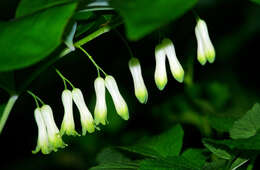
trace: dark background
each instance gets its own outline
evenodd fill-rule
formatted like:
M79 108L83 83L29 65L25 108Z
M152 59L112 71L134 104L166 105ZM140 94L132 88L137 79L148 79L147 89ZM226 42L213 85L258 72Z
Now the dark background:
M212 64L200 65L196 59L196 40L194 32L195 22L192 12L188 12L184 16L160 29L164 36L172 39L175 45L177 55L185 70L191 70L190 62L193 67L193 85L180 84L172 78L168 68L168 83L164 91L159 91L154 82L154 71L155 67L154 48L159 40L157 31L136 42L128 42L135 56L141 60L143 75L149 94L149 99L146 105L139 104L135 98L131 76L128 67L129 54L126 47L118 35L113 31L105 34L88 43L84 47L93 57L98 64L108 73L114 76L121 92L128 104L130 112L130 120L126 122L120 119L117 115L110 97L107 92L108 100L108 118L109 124L93 134L88 134L84 137L65 137L64 141L70 146L64 149L46 156L39 154L34 155L30 152L35 148L37 139L37 127L32 113L36 106L32 98L25 93L21 95L14 108L0 137L1 169L86 169L91 166L95 165L95 157L102 148L109 146L131 145L143 136L148 135L158 134L171 127L181 121L185 132L184 141L184 148L193 147L202 148L201 138L206 136L221 137L213 129L209 132L203 128L203 123L197 125L187 120L181 116L182 113L191 111L206 117L212 110L216 114L239 116L251 108L254 103L259 101L259 71L260 7L249 1L223 0L201 0L194 9L207 23L212 41L216 50L216 61ZM97 76L95 67L81 51L78 50L60 60L46 70L28 87L52 107L57 125L60 126L63 115L63 110L61 100L61 93L64 89L62 81L55 72L54 67L58 68L74 85L82 90L89 109L93 112L95 103L95 98L93 82ZM18 1L0 0L0 20L12 20ZM16 81L21 82L33 69L28 68L16 71ZM75 106L76 131L81 132L79 117ZM1 102L7 100L8 95L0 89ZM195 96L206 102L200 105L194 100ZM124 35L124 26L116 28Z

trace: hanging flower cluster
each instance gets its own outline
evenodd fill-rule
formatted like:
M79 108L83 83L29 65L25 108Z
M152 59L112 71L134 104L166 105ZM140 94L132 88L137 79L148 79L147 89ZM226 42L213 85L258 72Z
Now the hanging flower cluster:
M82 92L79 88L75 88L72 83L57 70L56 71L63 81L65 88L61 94L61 98L64 109L64 115L60 130L58 128L55 123L52 110L50 106L43 103L42 100L31 92L29 92L35 99L37 106L34 112L34 116L38 127L38 137L37 146L33 153L36 153L40 151L44 154L48 154L52 151L56 151L60 148L67 146L62 140L62 135L79 136L81 135L75 130L75 125L73 115L73 104L74 102L79 112L83 136L89 133L93 133L99 124L106 125L107 121L106 88L109 93L110 93L117 113L122 119L127 120L129 119L129 113L127 104L121 94L114 77L105 73L97 64L89 54L80 46L75 46L87 55L97 69L98 75L94 82L94 86L96 97L96 103L94 111L94 119L85 102ZM155 82L159 90L163 90L168 82L166 67L166 59L168 61L172 75L180 84L184 81L184 70L177 57L173 43L170 39L164 38L155 48L155 59L156 63L154 76ZM198 45L197 52L197 60L203 65L208 61L209 63L213 63L215 59L215 51L208 34L207 26L204 20L198 19L195 29L195 33ZM134 87L134 93L139 102L143 104L147 103L148 97L148 93L142 74L141 65L139 60L132 56L128 63L129 70L132 76ZM75 50L73 43L73 38L76 28L75 24L65 43L71 51ZM100 76L100 70L105 75L105 79ZM67 83L71 86L72 90L67 89ZM40 101L43 106L39 107L38 101Z

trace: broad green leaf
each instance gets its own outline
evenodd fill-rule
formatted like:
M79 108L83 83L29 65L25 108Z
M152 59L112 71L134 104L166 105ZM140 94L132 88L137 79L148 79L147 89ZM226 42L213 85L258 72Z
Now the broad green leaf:
M234 122L235 122L236 119L234 118L229 117L225 116L219 116L213 115L209 115L209 120L211 127L220 132L229 132L229 131L232 127Z
M116 150L111 148L105 148L98 154L96 160L96 161L100 164L96 166L89 169L92 170L102 170L100 169L107 170L124 169L137 169L137 164L129 159L122 154Z
M179 155L182 147L184 132L181 126L180 125L176 125L176 126L161 134L150 139L146 144L147 146L153 149L159 153L163 156L175 156Z
M119 163L118 163L105 163L107 164L102 164L91 168L88 170L131 170L135 169L137 170L138 168L136 164Z
M204 167L203 166L203 170L222 170L226 168L227 161L225 160L220 159L215 161L207 163L206 163Z
M234 170L238 168L247 162L249 159L243 158L237 158L232 164L230 168L232 170Z
M259 4L260 6L260 0L251 0L251 1Z
M259 150L260 152L260 133L259 133L254 136L246 139L240 139L232 140L234 139L226 140L222 140L204 139L203 141L209 142L212 143L226 146L233 150L233 149L246 150Z
M169 157L162 159L158 159L152 160L154 159L148 159L141 161L139 166L140 166L139 170L196 170L194 169L199 170L191 164L188 159L178 156L179 157L175 156L177 157Z
M260 128L260 106L258 103L254 105L252 109L247 112L243 117L238 120L234 122L233 126L230 130L230 134L231 138L236 139L248 138L254 136Z
M118 163L123 162L131 162L131 160L116 150L111 148L106 148L102 150L97 156L96 161L101 164L101 163L105 163L118 162Z
M204 146L208 149L215 155L220 158L230 160L228 159L232 159L232 154L229 152L231 152L230 149L225 146L221 145L219 145L213 142L213 143L209 141L205 140L203 140L203 142Z
M175 156L179 155L180 151L181 151L184 133L182 128L179 124L175 126L162 134L150 138L146 138L137 143L136 145L128 147L124 147L123 149L133 152L141 154L145 156L156 157L160 157L160 156L164 157L171 156Z
M76 3L72 3L74 4L69 4L57 6L25 17L8 22L0 23L0 46L1 50L0 63L0 71L4 71L17 69L25 67L33 64L39 61L50 54L61 42L62 35L65 28L76 7Z
M14 77L14 73L12 72L0 72L0 88L2 88L10 94L10 95L15 92L15 86Z
M203 150L199 149L195 149L191 148L186 150L182 153L182 157L187 158L185 159L189 160L189 162L199 169L201 169L204 165L206 161L206 157L203 154Z
M53 7L55 6L64 4L70 2L74 2L71 0L33 0L35 1L27 0L21 0L16 11L16 18L31 14L38 11Z
M129 39L133 40L137 40L141 38L155 30L171 21L176 19L182 15L190 9L196 4L197 0L185 0L187 1L179 0L158 0L154 1L148 0L111 0L111 4L119 13L123 17L126 27L127 35Z
M146 157L157 158L161 157L161 156L158 152L151 148L147 147L143 145L132 145L134 146L120 147L118 148L134 153L142 155Z

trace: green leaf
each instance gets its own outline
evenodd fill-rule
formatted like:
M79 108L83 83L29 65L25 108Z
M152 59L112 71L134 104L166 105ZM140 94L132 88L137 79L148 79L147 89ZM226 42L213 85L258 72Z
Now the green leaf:
M201 169L204 165L206 161L206 157L203 154L203 150L199 149L195 149L191 148L186 150L182 153L182 157L187 158L185 159L189 160L190 163L194 165L192 166L195 167L199 169Z
M98 154L96 159L99 164L99 165L96 166L89 169L92 170L102 170L100 169L107 170L124 169L137 169L137 164L129 159L122 154L116 150L111 148L105 148Z
M118 163L109 163L105 164L102 164L91 168L88 170L131 170L139 168L137 166L137 165L126 164Z
M118 148L121 149L134 153L142 155L146 157L157 158L161 157L161 156L158 152L151 148L147 147L143 145L132 145L134 146L120 147Z
M238 168L247 162L249 159L243 158L237 158L232 164L230 168L232 170L234 170Z
M36 12L42 10L53 7L59 5L66 4L64 3L72 2L72 0L33 0L35 1L27 0L21 0L16 11L16 18L31 14Z
M206 163L204 167L203 166L203 170L223 170L226 166L227 161L225 160L220 160L222 159L218 160L212 162Z
M251 0L251 1L259 4L260 6L260 0Z
M232 127L234 122L235 122L236 119L231 117L223 116L209 115L209 120L211 127L220 132L229 132L229 131Z
M233 126L230 130L230 134L231 138L236 139L248 138L253 136L256 135L256 134L260 127L260 106L258 103L254 105L252 109L247 112L243 117L238 120L234 122Z
M179 125L177 125L165 132L157 136L149 138L146 138L137 143L136 145L128 147L123 147L123 149L133 152L141 154L145 156L156 157L160 157L160 156L164 157L171 156L175 156L179 155L182 147L183 138L184 134L182 127Z
M154 159L156 160L151 159L147 159L140 162L140 166L139 170L196 170L194 169L199 170L191 164L188 159L178 156L179 157L175 156L177 157L169 157L162 159Z
M71 4L61 5L24 17L8 22L0 23L0 45L1 49L0 64L0 71L12 70L25 67L33 64L39 61L50 54L52 51L60 45L63 32L66 26L76 7L76 2Z
M97 156L96 161L101 164L102 163L119 162L131 162L131 160L116 150L111 148L106 148L102 150Z
M207 149L208 149L215 155L220 158L230 160L228 159L232 159L232 154L229 152L231 152L230 149L225 146L217 144L208 140L204 140L202 141L204 145Z
M227 140L221 140L205 139L202 141L210 142L216 144L220 144L228 147L233 150L235 149L246 150L260 150L260 135L259 133L254 136L246 139L241 139L231 140L233 139Z
M155 30L171 21L176 19L182 15L190 9L196 4L197 0L189 0L185 1L181 0L158 0L154 1L146 0L114 0L110 3L119 13L123 18L126 25L126 29L128 38L132 40L137 40L141 38Z

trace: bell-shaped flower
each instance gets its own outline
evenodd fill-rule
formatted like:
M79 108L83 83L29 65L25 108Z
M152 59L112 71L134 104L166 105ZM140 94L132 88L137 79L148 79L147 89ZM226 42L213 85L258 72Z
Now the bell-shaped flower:
M119 116L121 116L124 120L128 120L129 118L128 106L127 105L125 101L121 95L118 88L117 84L113 76L108 75L107 77L106 75L105 82L106 88L107 88L109 92L112 97L112 99L114 103L116 110Z
M105 82L103 78L99 77L94 81L94 85L96 96L96 103L94 113L95 123L98 125L100 123L104 125L106 125L107 117L107 109L105 95Z
M41 114L43 118L45 125L47 129L48 139L50 148L55 151L57 151L58 148L65 148L63 147L67 146L63 141L58 129L54 120L53 113L51 107L48 105L43 105L41 109Z
M80 135L76 132L75 127L73 115L73 109L72 92L69 90L65 90L62 92L62 96L61 96L64 109L64 115L62 123L60 133L62 137L63 134L75 136Z
M36 108L34 112L34 116L38 127L38 137L36 149L33 151L32 152L33 154L37 153L41 150L42 153L45 154L49 154L51 152L51 148L50 150L49 145L47 131L44 121L42 117L40 108Z
M80 114L80 118L82 127L82 135L86 135L86 132L93 133L95 130L95 126L93 118L90 112L85 103L83 95L80 89L76 88L75 87L72 91L72 94L73 100L75 103L78 109Z
M178 60L176 55L174 46L171 40L166 38L162 41L163 48L164 46L165 53L169 62L171 72L173 76L178 82L182 83L184 79L184 71L181 65Z
M166 57L164 48L162 44L160 44L155 47L155 56L156 64L154 78L155 78L155 82L159 90L163 90L166 85L168 80L167 78L166 65L165 61Z
M197 40L198 45L197 54L198 61L203 65L206 63L205 59L211 63L213 63L215 59L215 50L213 45L210 39L208 32L207 26L205 21L200 19L199 19L195 28L195 32Z
M141 104L142 103L146 103L148 99L148 94L147 89L144 82L142 75L140 63L138 59L136 58L131 58L128 64L129 66L130 71L134 82L135 95Z

